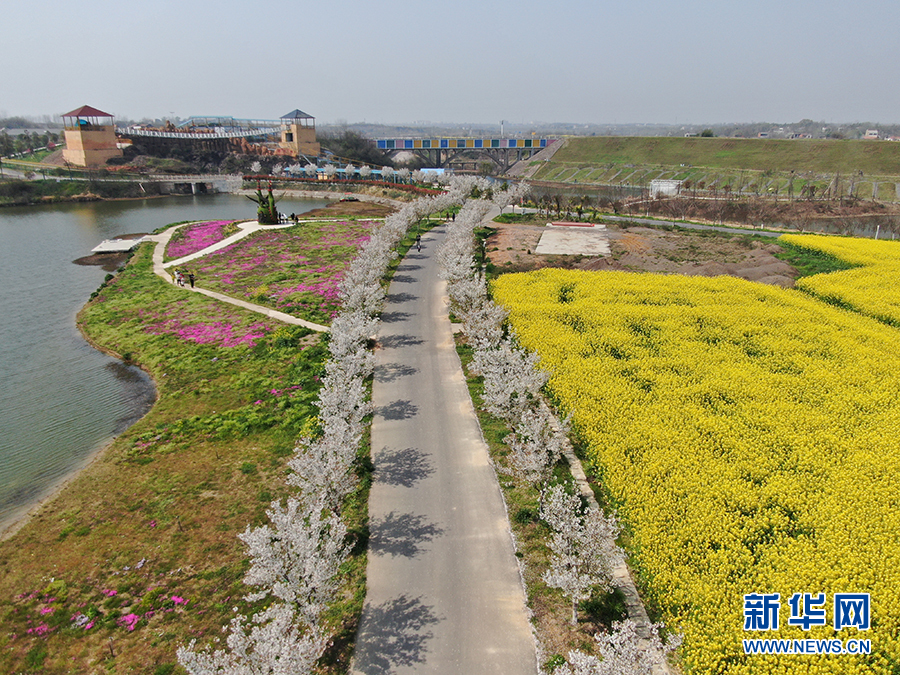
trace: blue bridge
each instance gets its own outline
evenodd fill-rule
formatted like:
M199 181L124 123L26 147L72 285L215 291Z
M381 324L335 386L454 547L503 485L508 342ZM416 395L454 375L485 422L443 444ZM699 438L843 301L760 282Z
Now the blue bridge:
M438 168L452 166L465 169L468 164L475 170L479 158L489 158L503 173L516 161L527 158L554 143L555 139L539 138L404 138L400 139L375 139L376 146L393 157L401 152L411 152L422 159L428 167Z

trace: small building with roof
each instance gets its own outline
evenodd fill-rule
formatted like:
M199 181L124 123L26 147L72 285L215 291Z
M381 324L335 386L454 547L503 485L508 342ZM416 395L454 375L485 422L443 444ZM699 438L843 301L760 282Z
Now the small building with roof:
M280 118L282 123L282 129L280 147L285 148L295 155L303 155L316 157L320 154L321 146L316 140L315 125L315 118L300 110L296 109Z
M63 117L66 147L63 152L63 158L67 163L78 166L91 167L104 165L108 159L122 156L123 152L117 145L116 133L113 116L90 106L85 105L61 116Z

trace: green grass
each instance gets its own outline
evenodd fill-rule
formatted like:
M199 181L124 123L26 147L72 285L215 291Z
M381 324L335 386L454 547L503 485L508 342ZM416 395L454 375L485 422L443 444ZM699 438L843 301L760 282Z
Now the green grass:
M505 213L499 215L493 219L495 222L507 224L513 223L546 224L546 218L542 218L533 213L517 214L519 213Z
M557 152L549 163L553 166L627 164L678 166L682 164L723 169L781 170L814 171L827 173L863 171L867 175L900 175L900 147L895 143L845 140L783 140L761 139L618 137L570 138L568 144Z
M146 193L142 191L140 185L135 183L95 182L77 180L73 181L65 180L59 181L47 179L30 181L18 180L0 181L0 205L25 205L37 203L51 203L59 201L77 201L88 195L104 198L132 198L145 197ZM148 184L147 189L151 192L158 191L158 186Z
M375 222L368 220L347 220L335 222L306 222L284 229L258 231L220 250L191 261L188 268L197 274L199 285L233 297L270 307L316 323L328 324L337 311L339 283L345 268L356 255L359 247L367 239Z
M784 250L774 256L788 263L798 270L800 277L809 276L850 269L861 266L844 261L824 252L795 245L779 239L775 243Z
M707 189L729 187L734 194L744 185L743 194L756 194L753 185L759 185L759 194L769 194L769 187L778 187L778 194L785 194L793 170L795 197L805 183L815 185L818 195L823 194L836 175L840 177L843 192L847 193L851 176L859 176L859 198L872 199L872 181L880 182L886 187L878 193L878 201L896 201L898 197L893 184L900 181L900 149L897 144L860 141L812 140L796 141L764 139L692 138L651 138L593 137L573 139L536 173L535 179L559 182L600 183L627 185L645 185L655 178L674 178L704 184Z

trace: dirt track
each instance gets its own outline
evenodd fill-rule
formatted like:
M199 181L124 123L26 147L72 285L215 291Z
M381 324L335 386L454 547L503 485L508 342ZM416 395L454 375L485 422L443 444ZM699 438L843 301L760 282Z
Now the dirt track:
M497 223L497 232L488 239L486 248L489 261L504 271L523 271L544 267L560 267L591 270L614 270L708 276L730 275L757 282L792 288L798 273L792 266L777 259L773 254L781 250L777 245L741 237L729 237L708 233L673 232L638 226L628 227L608 225L611 253L607 258L533 254L544 228L537 225Z

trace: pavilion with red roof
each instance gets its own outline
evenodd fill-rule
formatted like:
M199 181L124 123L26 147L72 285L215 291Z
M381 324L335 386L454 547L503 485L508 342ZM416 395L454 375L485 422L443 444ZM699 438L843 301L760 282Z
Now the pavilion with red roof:
M122 150L118 148L113 116L91 106L84 105L62 116L65 129L66 148L63 153L64 160L69 164L88 167L104 165L110 158L123 156Z

